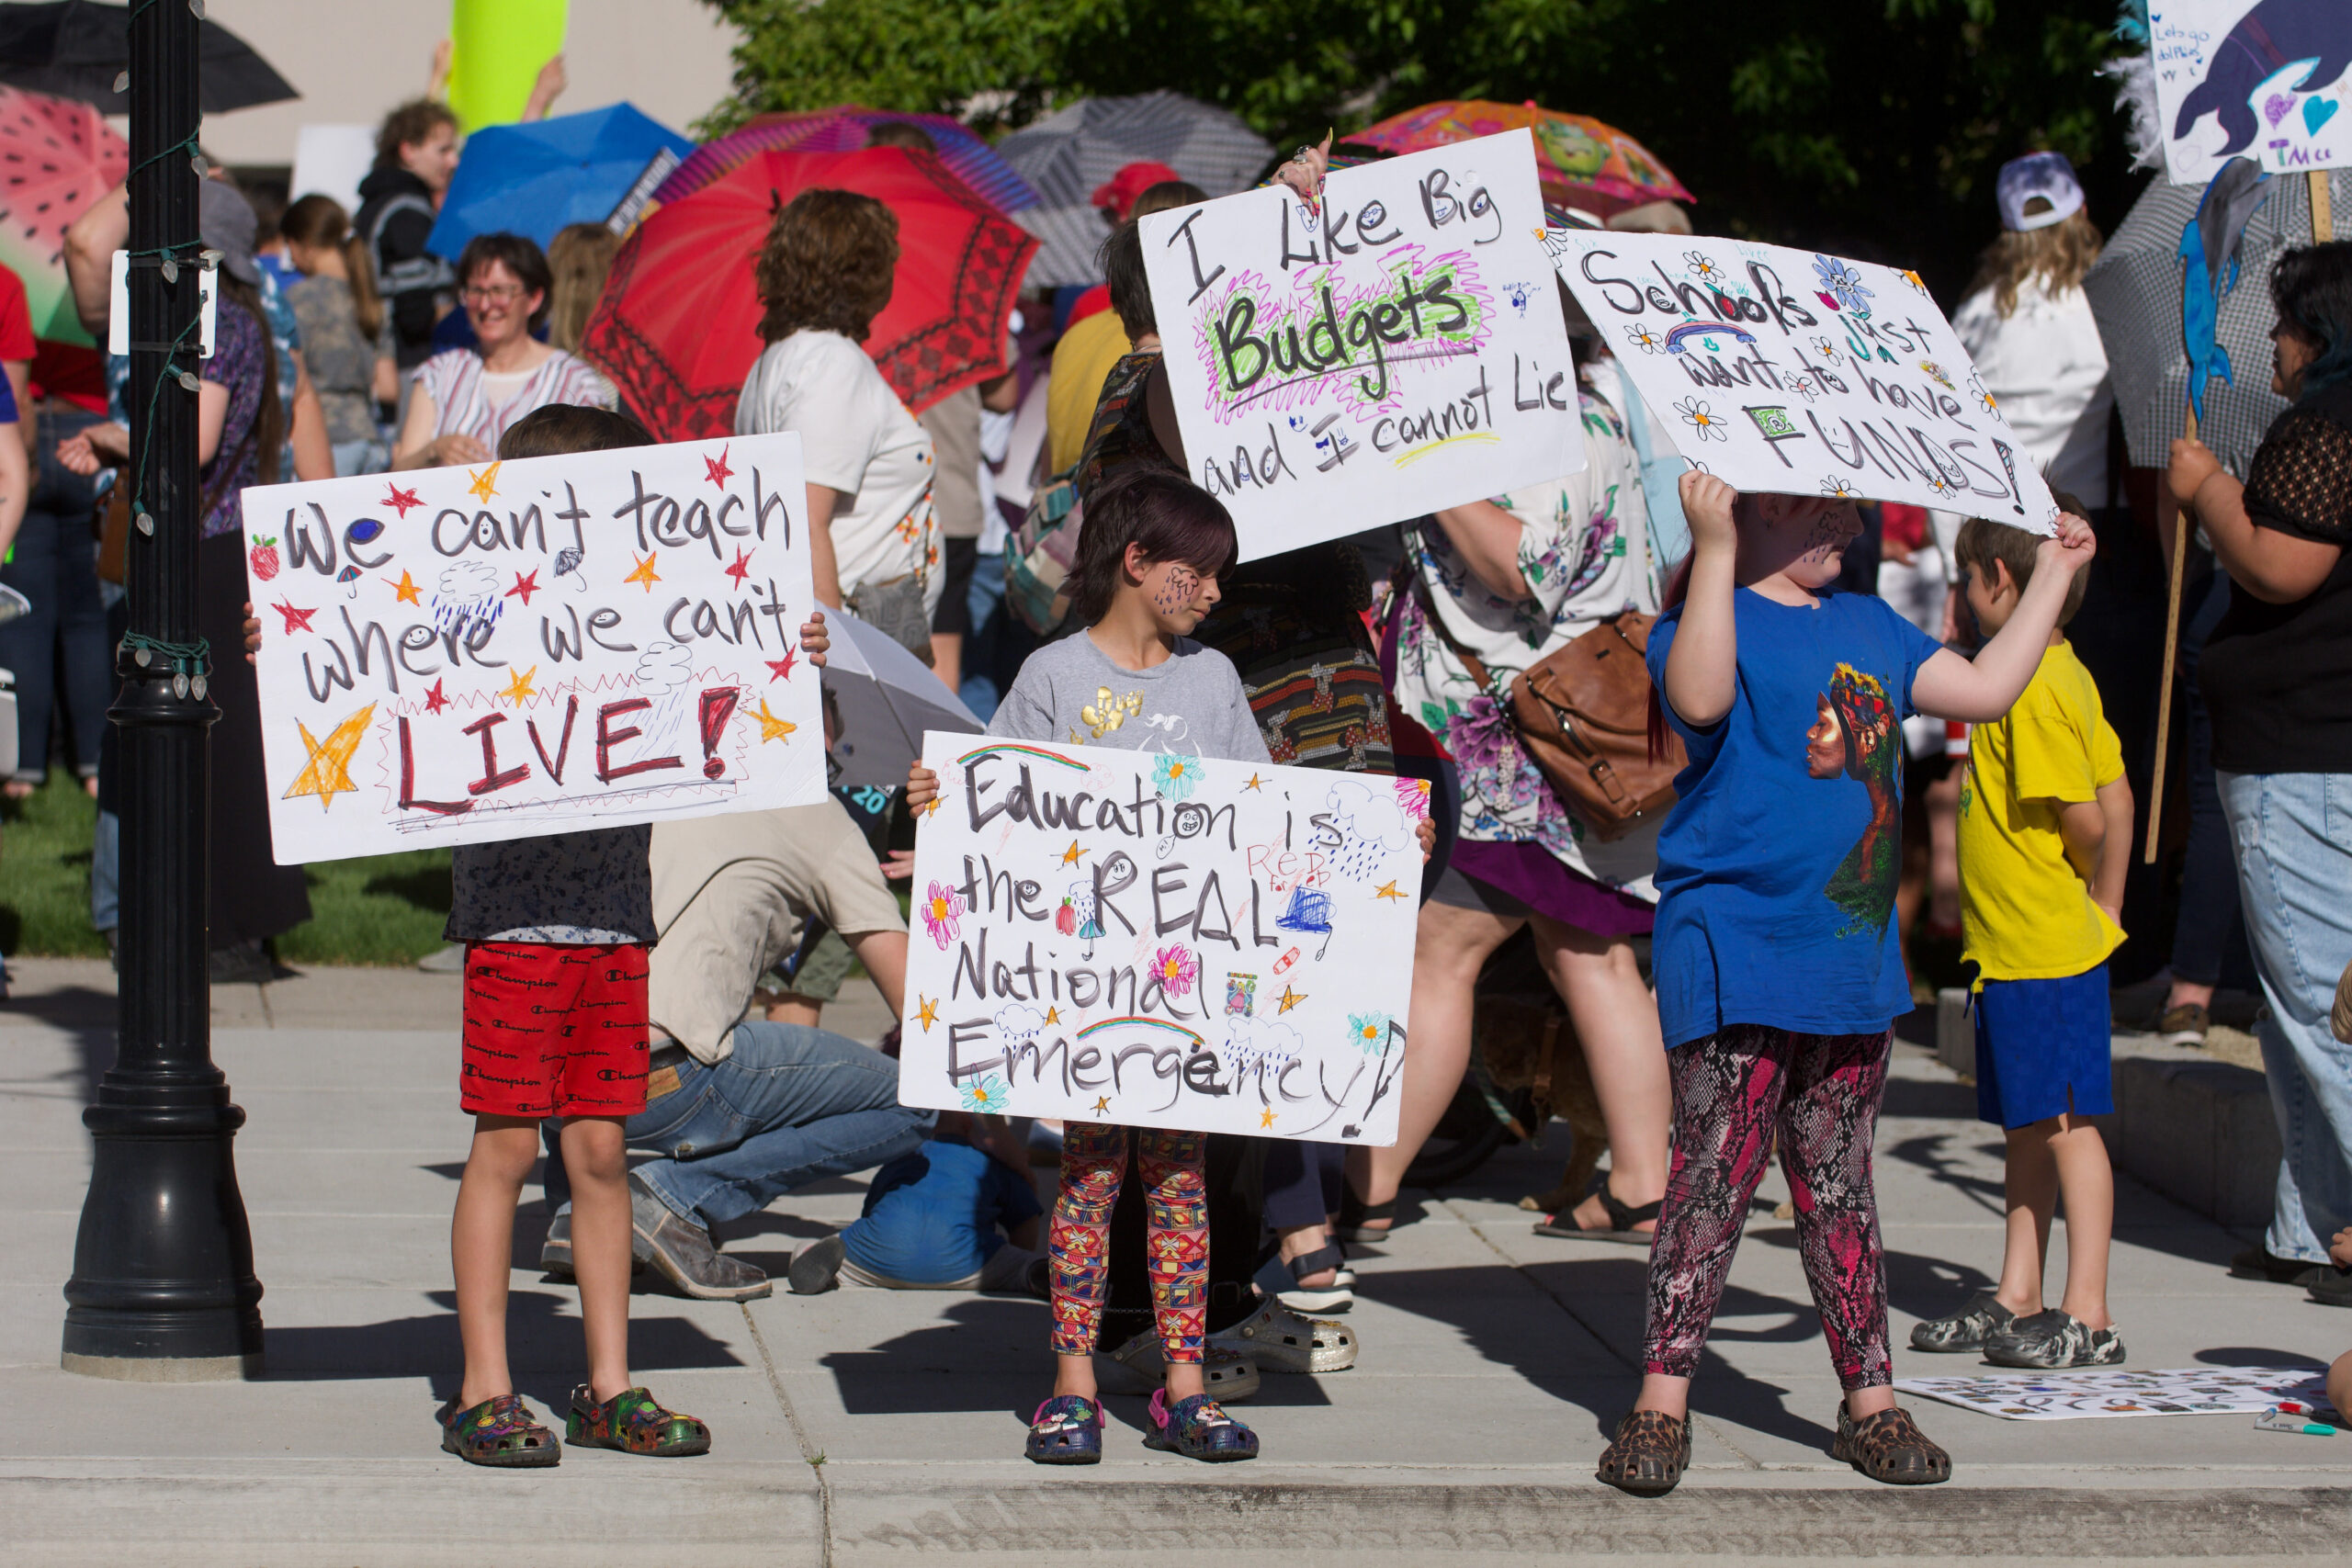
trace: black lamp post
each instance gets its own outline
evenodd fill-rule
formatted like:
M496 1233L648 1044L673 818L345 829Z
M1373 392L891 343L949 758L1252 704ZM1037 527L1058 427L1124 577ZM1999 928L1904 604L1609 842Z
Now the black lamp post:
M139 0L130 17L130 310L133 522L127 552L130 631L117 653L122 690L108 716L119 728L122 843L119 1057L84 1118L94 1138L94 1168L78 1234L62 1347L66 1370L138 1381L175 1382L248 1376L258 1371L263 1340L250 1235L234 1171L231 1141L244 1117L209 1056L208 948L209 728L218 716L208 694L209 661L243 658L242 649L200 649L196 629L198 514L196 371L200 276L198 211L198 18L194 0Z

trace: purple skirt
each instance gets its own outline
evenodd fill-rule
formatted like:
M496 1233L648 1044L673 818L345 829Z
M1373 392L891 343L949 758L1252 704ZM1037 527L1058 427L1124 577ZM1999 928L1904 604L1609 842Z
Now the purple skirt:
M1649 933L1654 926L1655 906L1634 895L1602 885L1569 868L1536 843L1477 841L1464 839L1455 841L1449 868L1561 923L1606 938Z

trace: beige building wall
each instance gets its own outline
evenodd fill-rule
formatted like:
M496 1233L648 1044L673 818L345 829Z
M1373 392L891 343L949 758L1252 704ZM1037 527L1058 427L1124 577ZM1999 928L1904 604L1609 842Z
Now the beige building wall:
M202 141L212 154L232 166L291 164L297 131L303 123L375 123L389 108L424 90L435 46L448 32L448 0L208 0L207 14L250 44L303 95L298 100L206 117ZM684 133L730 89L734 32L701 0L570 0L566 56L570 85L555 112L584 110L624 100Z

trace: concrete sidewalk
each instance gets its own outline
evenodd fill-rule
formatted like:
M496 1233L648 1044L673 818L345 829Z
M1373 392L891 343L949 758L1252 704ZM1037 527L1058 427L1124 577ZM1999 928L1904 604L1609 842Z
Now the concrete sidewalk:
M714 1427L713 1456L662 1465L582 1450L551 1472L502 1475L443 1456L433 1415L458 1370L445 1237L469 1128L454 1101L456 981L393 972L327 972L218 997L215 1050L251 1120L236 1144L268 1323L267 1376L253 1383L158 1386L86 1381L57 1370L62 1298L88 1163L78 1111L112 1056L110 977L103 964L12 964L18 998L0 1010L0 1090L7 1120L0 1319L0 1509L9 1560L116 1564L148 1553L200 1565L621 1562L856 1564L953 1551L988 1559L1468 1562L1591 1555L1760 1564L1836 1556L2130 1561L2180 1557L2342 1557L2352 1534L2352 1441L2259 1433L2245 1416L2010 1424L1927 1403L1914 1408L1958 1462L1952 1484L1917 1492L1875 1487L1825 1455L1838 1395L1771 1177L1698 1380L1694 1471L1673 1497L1645 1504L1595 1484L1591 1468L1634 1388L1645 1259L1625 1247L1535 1238L1515 1196L1551 1185L1555 1154L1510 1150L1464 1187L1420 1199L1413 1222L1361 1260L1359 1368L1329 1378L1274 1377L1245 1410L1267 1457L1244 1467L1201 1467L1141 1448L1142 1401L1114 1398L1102 1466L1057 1474L1020 1459L1023 1417L1049 1386L1044 1306L1012 1299L853 1290L729 1307L639 1289L632 1343L640 1381ZM2123 1179L2113 1295L2135 1367L2319 1363L2352 1344L2352 1315L2222 1272L2239 1238ZM1987 1279L2000 1247L1998 1135L1973 1120L1973 1094L1919 1048L1901 1046L1881 1137L1880 1176L1897 1340ZM580 1360L573 1293L535 1268L542 1221L529 1203L518 1234L513 1346L522 1392L560 1411ZM793 1249L857 1213L861 1183L809 1188L728 1233L729 1247L778 1272ZM1968 1371L1973 1359L1898 1353L1898 1375ZM854 1032L880 1027L870 1001L829 1020Z

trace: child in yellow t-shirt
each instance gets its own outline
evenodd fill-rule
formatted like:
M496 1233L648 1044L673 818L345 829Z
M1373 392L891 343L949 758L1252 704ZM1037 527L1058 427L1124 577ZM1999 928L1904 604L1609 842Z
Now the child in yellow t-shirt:
M1965 955L1979 968L1975 1006L1979 1116L2006 1129L2007 1242L1999 1286L1975 1294L1958 1313L1917 1325L1912 1347L1928 1351L1981 1350L1995 1364L2045 1369L2121 1364L2126 1353L2105 1301L2114 1191L2109 1155L2090 1116L2112 1111L2107 957L2125 936L2118 922L2132 837L2132 804L2117 737L2103 718L2098 688L2063 635L2082 599L2087 575L2077 575L2035 675L2005 718L1973 728L1958 830ZM2009 620L2034 570L2039 536L1999 523L1973 519L1962 527L1954 551L1970 606L1988 636ZM2064 1198L2069 1267L2061 1306L2042 1311L2043 1269L2055 1203Z

